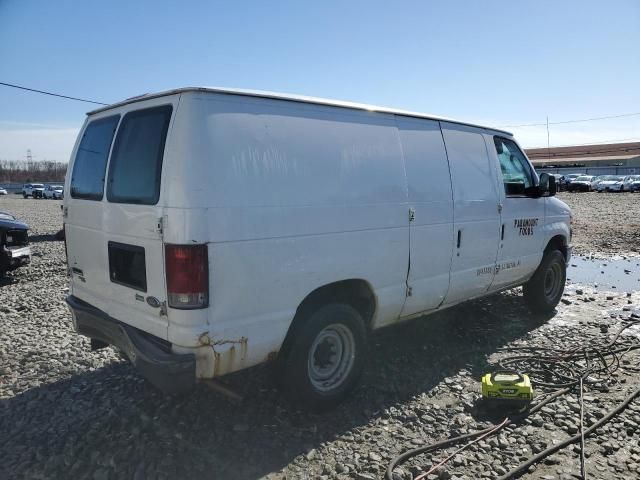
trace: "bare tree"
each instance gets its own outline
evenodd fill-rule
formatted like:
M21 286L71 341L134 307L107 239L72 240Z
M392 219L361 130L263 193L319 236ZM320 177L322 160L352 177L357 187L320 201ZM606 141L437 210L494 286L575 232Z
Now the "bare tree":
M5 160L0 160L0 183L18 183L41 182L63 182L66 173L67 162L51 161L27 161Z

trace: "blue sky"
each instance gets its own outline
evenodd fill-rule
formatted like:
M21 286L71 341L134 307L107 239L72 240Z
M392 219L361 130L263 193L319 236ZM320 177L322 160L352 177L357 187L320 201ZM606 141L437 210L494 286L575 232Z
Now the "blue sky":
M640 112L640 0L497 1L317 1L166 2L162 1L38 1L0 0L0 81L110 103L142 93L190 85L224 86L288 92L402 108L495 125L508 125L556 121ZM35 159L68 160L76 134L91 105L0 87L0 159L23 159L29 147ZM552 126L551 145L558 145L640 137L640 115L617 119ZM546 146L545 127L510 128L525 147Z

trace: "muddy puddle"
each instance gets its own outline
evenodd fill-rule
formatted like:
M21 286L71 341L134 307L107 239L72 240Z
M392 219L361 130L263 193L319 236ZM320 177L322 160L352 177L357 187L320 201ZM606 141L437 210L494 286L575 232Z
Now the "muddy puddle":
M629 292L640 290L640 257L630 258L609 259L605 260L599 259L593 259L586 257L575 256L570 259L570 264L567 270L567 282L575 284L582 284L591 286L602 291L609 291L613 290Z

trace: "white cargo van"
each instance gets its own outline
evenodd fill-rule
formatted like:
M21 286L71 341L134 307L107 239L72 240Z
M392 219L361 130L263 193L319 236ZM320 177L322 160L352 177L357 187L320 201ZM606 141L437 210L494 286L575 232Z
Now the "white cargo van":
M180 391L195 383L274 359L286 392L314 410L331 407L347 394L362 371L369 331L523 284L524 298L534 311L552 311L563 294L566 263L570 256L570 209L555 197L555 179L543 173L539 179L527 158L508 132L411 112L311 98L259 92L201 88L186 88L133 98L89 113L75 146L65 185L64 214L71 289L68 301L77 331L91 338L93 349L110 344L120 348L145 377L165 391Z

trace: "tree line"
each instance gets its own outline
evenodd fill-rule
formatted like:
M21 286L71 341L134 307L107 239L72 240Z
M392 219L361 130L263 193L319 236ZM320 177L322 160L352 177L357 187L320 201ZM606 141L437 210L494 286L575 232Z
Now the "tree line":
M67 167L67 163L58 161L30 161L8 160L0 160L0 183L15 183L46 182L60 182L64 181Z

